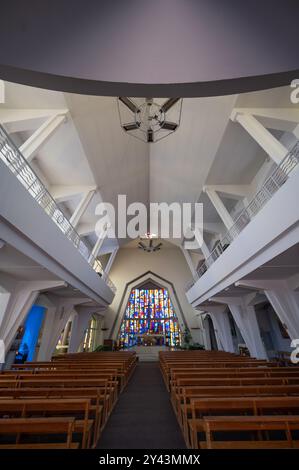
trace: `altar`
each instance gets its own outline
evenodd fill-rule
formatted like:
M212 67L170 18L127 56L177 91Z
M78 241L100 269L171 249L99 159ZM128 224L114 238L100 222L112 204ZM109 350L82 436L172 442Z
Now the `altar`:
M161 346L146 346L140 345L142 346L135 346L130 349L134 351L135 351L137 355L140 362L147 362L158 361L159 359L159 352L162 351L166 351L169 349L168 347L163 345Z
M166 342L165 340L165 336L162 334L153 334L146 333L142 334L137 334L136 337L136 345L138 346L149 347L164 346Z

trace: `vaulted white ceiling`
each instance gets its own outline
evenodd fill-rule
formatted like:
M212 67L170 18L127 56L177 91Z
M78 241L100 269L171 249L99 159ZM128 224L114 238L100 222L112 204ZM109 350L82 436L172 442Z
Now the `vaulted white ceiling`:
M32 164L50 189L56 186L84 186L98 189L81 220L78 230L89 237L89 241L92 245L96 239L86 228L94 226L97 220L94 209L99 201L109 202L116 206L118 194L127 195L127 203L141 202L147 205L151 202L204 202L205 221L218 224L219 219L206 195L201 192L205 184L249 184L265 159L265 154L239 124L229 120L234 107L247 107L260 105L268 108L275 98L285 106L287 92L283 89L254 93L248 93L241 96L232 95L206 98L184 98L180 126L175 133L155 144L147 144L133 138L122 130L120 125L116 98L79 95L38 89L20 85L5 83L5 103L0 106L0 113L7 108L22 110L44 110L68 109L68 118L37 153ZM19 145L31 135L43 119L31 121L28 129L20 127L14 137ZM71 215L79 201L78 196L62 203ZM101 252L110 252L117 244L117 240L107 240L102 248ZM225 203L229 206L233 202L227 199ZM122 244L128 240L119 240Z

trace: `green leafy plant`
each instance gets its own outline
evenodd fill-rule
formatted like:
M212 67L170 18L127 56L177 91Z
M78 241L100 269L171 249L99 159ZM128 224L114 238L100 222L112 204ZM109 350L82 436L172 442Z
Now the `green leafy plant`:
M183 333L183 343L180 349L185 350L203 350L205 349L204 346L198 343L194 343L192 339L192 336L190 330L186 327Z
M93 352L109 351L113 350L112 349L111 346L105 345L101 345L97 346Z

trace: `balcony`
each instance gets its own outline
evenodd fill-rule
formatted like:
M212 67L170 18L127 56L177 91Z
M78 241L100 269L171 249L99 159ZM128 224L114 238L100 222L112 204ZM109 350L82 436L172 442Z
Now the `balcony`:
M243 231L248 225L260 212L272 198L287 182L292 174L298 169L299 157L299 142L297 142L290 152L286 156L281 163L266 180L260 190L255 195L248 205L245 207L232 226L218 243L205 261L200 264L196 271L196 275L193 280L186 287L186 293L208 272L211 267L224 253L230 246L231 249L234 245L234 241Z
M21 153L11 140L5 130L0 125L0 159L9 169L39 206L44 212L59 229L63 234L72 244L88 264L101 278L114 294L117 291L115 286L103 268L99 260L94 257L90 249L79 235L66 216L59 207L44 185Z

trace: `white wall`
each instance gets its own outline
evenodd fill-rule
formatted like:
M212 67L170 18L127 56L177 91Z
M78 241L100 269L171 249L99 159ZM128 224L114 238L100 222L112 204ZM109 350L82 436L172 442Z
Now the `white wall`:
M154 253L147 253L137 248L121 248L118 252L111 270L110 275L117 288L117 292L112 303L105 312L105 326L110 329L107 332L107 336L109 336L119 308L126 284L141 276L148 271L150 271L171 283L172 283L187 323L190 328L197 322L195 316L198 312L189 304L185 295L185 287L187 283L192 277L190 270L180 249L170 246L162 247L161 251ZM198 334L198 330L191 331L194 341L199 341ZM120 315L124 315L124 311L120 311ZM118 332L114 330L114 335Z

